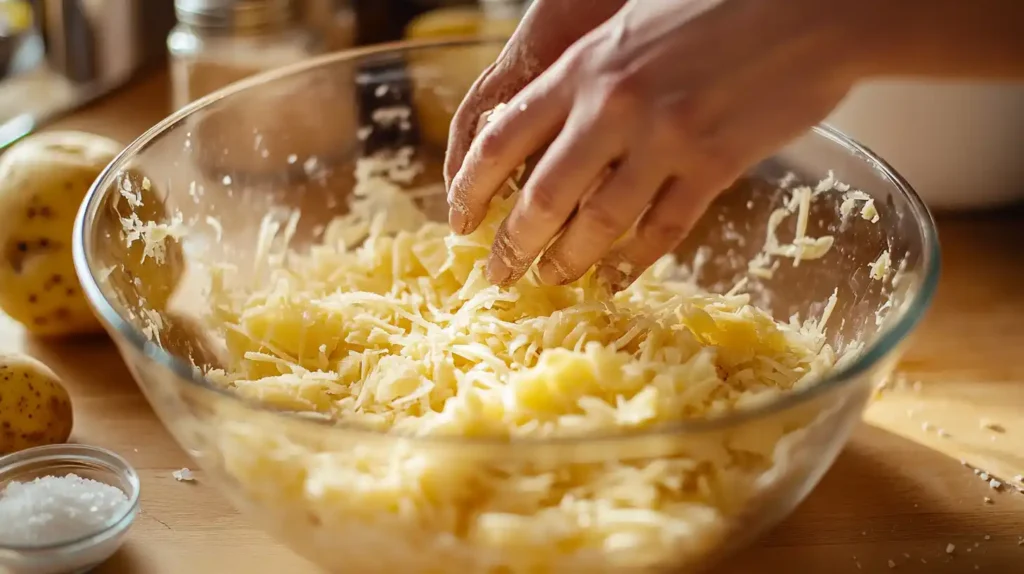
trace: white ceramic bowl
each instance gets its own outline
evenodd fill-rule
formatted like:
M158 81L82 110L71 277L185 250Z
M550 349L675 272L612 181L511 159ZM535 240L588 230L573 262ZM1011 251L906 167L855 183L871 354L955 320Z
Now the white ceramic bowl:
M932 210L966 209L990 207L1024 199L1024 85L1008 85L953 83L877 82L858 87L826 121L882 156L911 183Z

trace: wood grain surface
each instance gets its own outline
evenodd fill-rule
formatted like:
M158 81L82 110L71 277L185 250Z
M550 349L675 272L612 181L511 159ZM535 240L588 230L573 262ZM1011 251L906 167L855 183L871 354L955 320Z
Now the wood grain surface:
M1016 572L1024 565L1024 495L1009 488L998 492L958 461L972 449L985 451L974 460L1004 466L999 472L1011 472L1024 446L1010 431L1024 434L1024 362L1018 358L1024 347L1024 258L1018 245L1024 226L1024 211L1009 209L997 213L939 218L944 252L944 272L934 308L914 338L902 366L907 388L887 394L867 411L874 425L898 430L898 435L863 424L830 472L795 514L762 540L720 570L725 573L794 572L845 574L897 571L929 573ZM258 530L232 508L198 470L195 483L176 482L171 473L191 463L165 431L132 381L112 344L103 339L48 344L26 338L14 323L0 316L0 349L27 351L51 365L67 383L77 412L73 440L108 447L126 456L142 476L142 511L123 550L96 571L105 574L159 574L245 572L251 573L316 572L313 567ZM164 75L155 75L60 122L57 127L89 130L127 141L167 114L169 88ZM1007 433L976 433L986 405ZM920 428L928 421L950 434L943 439ZM918 443L945 445L953 458ZM917 409L912 423L906 423L908 409Z

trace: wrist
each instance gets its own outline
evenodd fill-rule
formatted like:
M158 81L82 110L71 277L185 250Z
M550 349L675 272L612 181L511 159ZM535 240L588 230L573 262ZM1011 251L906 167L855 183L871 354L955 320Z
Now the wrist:
M921 2L917 0L837 0L825 4L832 4L831 16L847 50L842 62L853 82L875 77L898 74L906 57L907 47L915 45L915 41L908 33L919 28L913 24L913 15Z
M842 3L857 3L861 5L852 21L863 46L857 62L859 77L890 77L1003 79L1024 77L1024 25L1024 2L1000 0L835 0Z

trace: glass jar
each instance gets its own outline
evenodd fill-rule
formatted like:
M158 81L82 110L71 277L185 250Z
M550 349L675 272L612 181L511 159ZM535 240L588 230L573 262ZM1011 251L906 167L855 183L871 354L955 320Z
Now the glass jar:
M335 52L355 46L357 22L351 0L299 0L298 5L302 20L309 29L318 31L326 52Z
M172 84L172 105L177 109L224 86L254 74L299 61L322 52L322 44L316 34L301 25L291 0L175 0L175 8L178 24L168 36L167 43L171 62Z

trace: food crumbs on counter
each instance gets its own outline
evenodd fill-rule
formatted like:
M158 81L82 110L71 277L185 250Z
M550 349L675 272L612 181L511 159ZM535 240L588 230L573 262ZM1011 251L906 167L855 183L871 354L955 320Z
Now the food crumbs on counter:
M172 475L174 479L180 482L191 482L195 481L195 477L191 470L188 467L172 472Z
M0 496L0 543L12 545L45 545L78 539L103 530L114 520L124 514L128 499L122 490L114 486L73 474L62 476L44 476L29 482L9 482Z
M896 566L895 562L891 559L889 560L888 561L888 565L890 569L892 569L896 567Z
M951 435L948 432L941 428L937 430L937 432L938 436L942 438L947 438Z
M983 538L986 540L986 541L991 539L990 535L985 534Z
M986 504L993 504L993 499L987 496L983 499Z
M994 490L995 490L999 491L1002 487L1003 486L1002 482L992 477L989 481L989 486Z
M946 549L946 553L949 554L953 554L953 553L955 549L955 545L951 543L948 543Z
M934 428L932 424L928 422L923 422L925 423L922 423L921 427L924 432L931 432Z
M988 419L981 419L980 424L981 428L985 430L989 430L993 432L1000 433L1005 433L1005 429L1003 426Z

